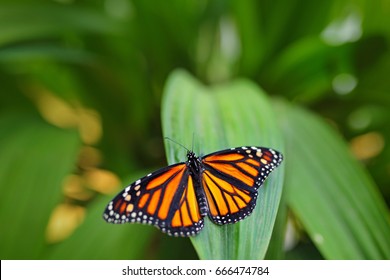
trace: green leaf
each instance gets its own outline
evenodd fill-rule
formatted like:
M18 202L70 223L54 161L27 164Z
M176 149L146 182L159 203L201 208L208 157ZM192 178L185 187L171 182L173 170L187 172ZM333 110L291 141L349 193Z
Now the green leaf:
M288 210L286 200L286 196L283 192L281 199L272 235L268 249L265 258L267 259L276 260L281 259L285 259L284 245L287 226L287 220Z
M116 22L103 14L97 12L92 9L88 9L72 6L67 6L55 4L38 4L14 3L12 4L2 4L0 11L0 46L15 42L49 36L57 37L68 32L72 32L88 33L86 32L99 33L114 32L118 30Z
M373 182L364 169L352 158L345 144L331 128L315 116L301 109L281 103L279 107L280 122L287 142L286 151L286 192L288 204L308 232L311 238L325 258L330 259L390 259L390 227L385 204Z
M20 63L24 65L28 62L33 62L39 60L47 60L52 59L68 63L72 62L77 63L89 63L93 61L93 56L84 51L80 50L61 47L51 45L47 44L36 44L33 46L29 45L25 46L4 48L0 51L0 63L8 63L12 64L16 63Z
M0 259L39 259L45 247L45 232L49 217L56 204L60 201L62 180L73 169L80 143L77 131L73 130L64 130L54 127L31 115L19 116L14 115L8 116L3 115L0 119L0 219L3 225L0 234Z
M229 84L213 87L205 87L191 77L183 71L176 71L170 76L165 89L162 106L162 118L164 135L194 150L199 155L207 154L219 150L237 146L259 146L270 147L283 152L283 142L270 104L265 94L251 82L244 80L237 80ZM257 206L250 217L233 225L220 226L214 225L206 216L205 226L201 233L192 239L193 244L201 259L260 259L264 258L270 240L282 190L284 166L280 166L270 177L259 191ZM186 150L170 141L166 141L166 150L169 164L186 160Z

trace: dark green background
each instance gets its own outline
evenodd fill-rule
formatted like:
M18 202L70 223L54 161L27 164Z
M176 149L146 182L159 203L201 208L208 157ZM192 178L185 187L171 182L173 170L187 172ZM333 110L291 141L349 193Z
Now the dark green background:
M102 210L115 192L104 194L83 184L88 199L69 198L62 188L64 179L73 174L84 178L86 171L80 164L80 151L87 146L95 147L101 158L95 168L112 172L121 180L117 190L147 173L167 164L164 148L162 121L164 126L164 136L175 131L177 141L189 140L182 144L190 147L193 132L174 130L184 120L195 120L198 114L211 114L200 103L193 112L187 102L198 95L196 90L186 99L179 94L170 95L175 102L162 105L162 95L171 92L165 87L174 70L181 68L207 86L221 85L222 92L243 77L243 89L259 87L258 93L268 99L253 113L240 107L239 114L245 120L267 122L267 118L252 119L271 107L276 120L269 133L280 138L286 158L283 194L279 214L267 258L318 259L390 259L390 231L388 206L390 202L390 113L390 2L385 0L337 1L282 0L270 1L145 1L113 0L11 1L1 0L0 8L0 258L7 259L190 259L198 257L189 239L167 237L154 228L138 225L111 227L101 219ZM81 207L86 215L72 234L57 242L49 242L45 233L51 215L59 204ZM50 105L40 102L42 96L47 99L51 97L72 109L73 123L61 125L44 115ZM370 137L358 149L378 148L360 163L349 155L347 147L362 135ZM86 111L103 131L96 141L86 141L80 126L92 127L80 112ZM287 218L295 230L293 246L286 251L281 248ZM175 110L172 104L184 108L183 119L172 121L161 118L161 111ZM228 108L224 120L230 120L229 97L218 99L220 106ZM196 83L181 77L184 91ZM202 137L220 137L199 133L197 141L208 141ZM242 143L226 136L226 143ZM345 91L334 86L340 79ZM332 242L322 244L321 235ZM202 245L193 240L199 253ZM206 143L203 147L206 152L212 145ZM58 116L68 115L58 109ZM220 138L213 138L210 143L218 142ZM232 95L241 96L243 92L238 91ZM168 154L170 162L175 158Z

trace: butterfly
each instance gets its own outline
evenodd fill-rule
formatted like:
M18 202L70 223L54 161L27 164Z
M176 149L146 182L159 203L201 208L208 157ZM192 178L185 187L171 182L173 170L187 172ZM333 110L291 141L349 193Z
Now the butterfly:
M117 224L126 223L141 223L155 226L165 233L172 236L193 236L199 233L204 225L203 218L207 215L216 224L220 225L236 223L251 214L256 204L257 191L267 177L283 160L282 154L275 150L262 147L239 147L218 151L198 158L193 151L187 151L187 161L171 165L151 173L129 185L116 196L107 206L102 217L108 222Z

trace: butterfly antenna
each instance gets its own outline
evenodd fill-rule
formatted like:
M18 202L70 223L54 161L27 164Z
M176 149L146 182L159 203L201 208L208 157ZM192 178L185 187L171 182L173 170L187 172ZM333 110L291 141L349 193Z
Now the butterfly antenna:
M192 140L192 144L191 151L194 151L194 131L193 133Z
M182 147L188 152L191 152L187 149L189 148L187 148L183 145L172 139L168 137L164 137L164 139L169 140L178 145Z

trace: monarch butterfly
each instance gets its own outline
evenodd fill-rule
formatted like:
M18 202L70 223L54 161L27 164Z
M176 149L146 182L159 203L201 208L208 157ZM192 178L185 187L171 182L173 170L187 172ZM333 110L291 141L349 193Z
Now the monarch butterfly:
M251 214L255 206L257 197L257 190L263 183L272 170L278 166L283 160L282 154L272 149L261 147L238 147L212 153L202 157L197 157L193 151L187 151L187 161L171 165L149 174L131 184L119 193L106 207L103 217L107 222L114 223L136 222L153 225L169 235L186 237L198 234L203 227L203 217L207 215L214 223L221 225L235 223Z

